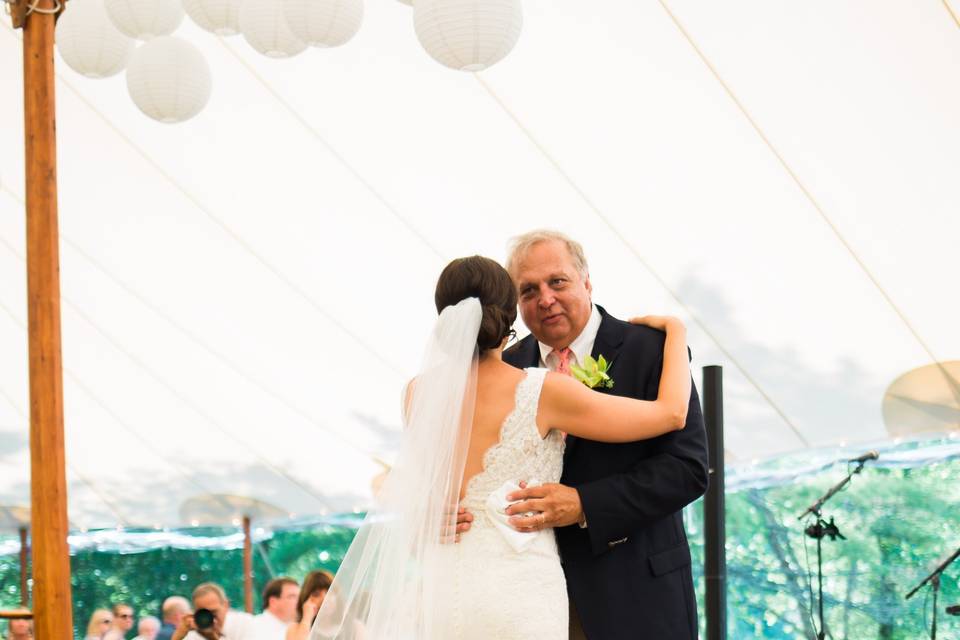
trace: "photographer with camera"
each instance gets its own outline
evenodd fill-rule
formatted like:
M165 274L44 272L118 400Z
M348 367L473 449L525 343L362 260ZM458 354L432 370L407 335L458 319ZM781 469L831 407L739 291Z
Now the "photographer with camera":
M196 587L192 595L194 611L184 615L170 640L253 640L253 617L248 613L230 610L229 601L223 588L218 584L207 582Z

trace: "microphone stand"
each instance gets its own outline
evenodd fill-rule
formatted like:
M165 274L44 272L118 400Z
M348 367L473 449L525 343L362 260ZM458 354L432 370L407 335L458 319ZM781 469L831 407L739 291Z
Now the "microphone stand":
M958 548L951 556L942 563L930 574L905 596L905 600L909 599L914 595L926 584L930 581L933 592L933 611L931 627L931 639L936 640L937 622L937 606L938 594L940 586L940 576L948 567L952 563L960 556L960 548Z
M828 523L822 517L822 508L825 503L852 481L852 477L863 470L866 460L859 460L854 471L849 471L846 477L832 487L797 518L801 520L809 514L816 517L816 522L806 527L805 532L807 536L817 540L818 586L818 608L819 628L816 640L825 640L826 636L824 617L822 551L822 542L824 537L828 537L833 541L846 539L840 532L832 516Z

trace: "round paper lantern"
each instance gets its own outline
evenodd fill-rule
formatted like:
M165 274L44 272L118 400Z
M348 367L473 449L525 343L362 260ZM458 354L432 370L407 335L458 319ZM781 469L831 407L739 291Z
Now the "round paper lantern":
M422 45L433 58L442 64L454 69L466 71L480 71L494 64L506 56L517 42L522 26L522 9L520 0L416 0L413 11L416 34Z
M92 78L105 78L115 75L125 68L134 46L134 41L120 32L109 19L102 0L71 0L69 5L59 18L56 25L56 43L61 56L69 67L80 74Z
M188 16L200 27L215 34L222 36L236 35L240 32L239 17L242 0L183 0L183 7Z
M111 20L120 31L130 37L142 40L148 40L152 38L173 33L182 21L184 14L181 4L178 0L104 0L104 5Z
M135 104L147 116L164 123L177 123L191 118L200 112L209 100L211 89L211 73L208 64L198 49L189 43L171 36L160 36L142 45L133 54L128 65L126 77L128 90Z
M362 22L364 6L362 0L283 0L283 7L288 26L296 37L311 46L318 47L334 47L344 44L356 34Z
M240 13L240 30L247 42L257 51L271 58L284 58L293 56L306 49L306 43L295 36L288 25L284 14L282 0L244 0Z

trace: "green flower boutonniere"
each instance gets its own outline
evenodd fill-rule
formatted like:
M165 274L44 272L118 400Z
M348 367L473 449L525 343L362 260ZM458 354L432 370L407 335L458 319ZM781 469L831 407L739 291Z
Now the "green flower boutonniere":
M572 365L570 368L573 375L576 379L592 389L600 387L608 389L614 387L614 382L607 373L609 364L601 354L596 360L590 356L586 356L584 360L583 366Z

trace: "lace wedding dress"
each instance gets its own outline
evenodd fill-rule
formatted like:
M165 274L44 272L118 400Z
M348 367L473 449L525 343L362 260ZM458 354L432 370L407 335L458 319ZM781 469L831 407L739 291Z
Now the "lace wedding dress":
M483 469L460 492L470 441L476 396L478 373L477 336L484 312L478 299L467 298L442 310L426 348L422 368L404 394L404 432L397 459L378 493L376 507L369 512L347 552L314 623L310 640L566 640L568 633L567 592L553 532L520 533L507 525L505 496L511 485L558 482L561 476L564 441L558 431L541 438L535 421L546 370L529 368L515 391L515 406L501 426L501 439L485 453ZM454 545L450 539L459 503L474 514L473 527Z
M546 370L530 368L516 390L515 406L502 425L501 440L485 453L483 471L470 479L461 505L475 516L470 531L462 535L461 541L448 549L451 583L444 602L438 603L447 613L445 640L566 640L568 636L568 601L565 581L552 528L522 535L531 537L522 551L516 551L509 541L510 533L499 527L487 499L506 483L535 480L544 483L560 482L564 444L561 432L552 431L542 439L535 420Z

